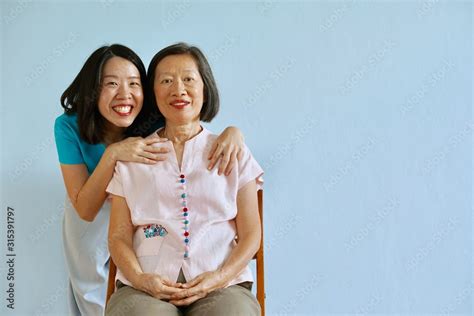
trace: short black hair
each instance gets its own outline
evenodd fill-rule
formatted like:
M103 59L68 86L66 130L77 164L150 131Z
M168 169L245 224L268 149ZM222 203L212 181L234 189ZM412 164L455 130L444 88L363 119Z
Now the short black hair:
M158 63L166 57L172 55L178 55L187 54L193 57L198 67L199 72L203 80L204 86L204 102L200 114L200 120L206 122L210 122L217 114L219 110L219 95L216 83L210 66L204 54L198 47L190 45L184 42L180 42L164 48L155 54L149 65L147 74L148 82L148 90L150 94L149 100L152 106L157 109L159 115L163 116L159 111L154 90L155 73Z
M114 45L100 47L91 54L74 80L63 93L60 100L66 114L72 114L77 113L78 126L80 137L88 143L93 144L104 142L105 130L105 119L100 113L98 107L98 101L101 89L101 80L103 68L106 62L113 57L120 57L126 59L135 65L140 74L140 78L144 96L144 101L142 109L132 125L126 129L125 134L133 134L133 131L138 131L137 127L151 111L149 103L147 99L148 94L146 90L146 70L144 64L137 54L127 47L119 44L112 44Z

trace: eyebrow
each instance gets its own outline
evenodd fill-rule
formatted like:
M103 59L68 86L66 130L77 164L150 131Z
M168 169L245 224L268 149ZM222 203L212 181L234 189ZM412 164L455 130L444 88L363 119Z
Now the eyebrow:
M188 72L199 73L199 70L193 69L184 69L183 72ZM157 74L162 75L171 75L175 73L173 72L161 72L157 71Z
M114 75L106 75L102 77L105 78L110 77L113 78L118 78L118 76ZM140 77L138 76L130 76L126 78L130 79L140 79Z

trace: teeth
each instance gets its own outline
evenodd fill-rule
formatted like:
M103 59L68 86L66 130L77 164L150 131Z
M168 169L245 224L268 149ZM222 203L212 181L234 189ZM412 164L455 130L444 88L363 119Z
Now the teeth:
M113 108L116 112L123 113L127 113L131 111L131 106L117 106Z

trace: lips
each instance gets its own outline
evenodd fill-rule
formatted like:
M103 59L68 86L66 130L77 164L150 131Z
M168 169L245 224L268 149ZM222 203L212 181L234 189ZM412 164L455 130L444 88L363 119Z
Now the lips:
M171 102L170 101L170 105L178 109L182 109L188 105L190 104L190 102L185 100L175 100Z
M112 108L118 115L123 116L127 116L131 114L133 109L133 106L129 104L120 104L112 107Z

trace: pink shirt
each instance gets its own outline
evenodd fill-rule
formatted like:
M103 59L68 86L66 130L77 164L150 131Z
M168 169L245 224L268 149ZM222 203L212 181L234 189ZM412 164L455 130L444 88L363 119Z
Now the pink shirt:
M185 277L189 281L204 272L217 270L226 260L235 246L237 205L236 201L238 190L251 181L257 179L260 187L263 170L253 157L249 149L245 148L243 158L228 176L217 174L218 167L214 167L211 171L207 170L209 150L217 136L210 133L205 127L200 133L185 143L180 170L171 140L163 144L171 150L166 161L150 165L138 163L122 162L117 163L114 176L107 188L107 192L124 197L130 210L132 223L136 228L133 240L133 248L144 273L155 273L172 281L176 281L181 267ZM254 281L248 265L228 286L246 281ZM131 285L118 269L116 278L126 284Z

